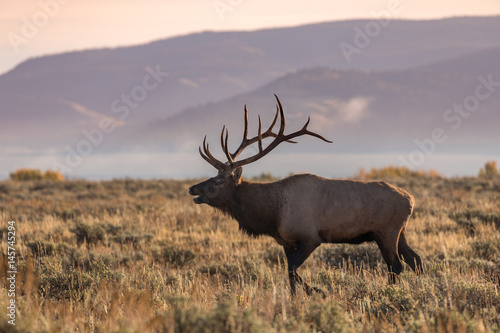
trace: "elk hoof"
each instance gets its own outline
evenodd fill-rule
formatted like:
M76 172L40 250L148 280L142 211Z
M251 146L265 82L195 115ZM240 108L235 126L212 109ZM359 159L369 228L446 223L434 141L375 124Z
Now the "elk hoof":
M322 289L314 287L306 286L306 292L308 296L310 296L314 293L318 294L324 299L326 298L326 294Z
M396 284L397 280L397 275L394 273L390 272L388 276L388 282L390 285L395 284Z

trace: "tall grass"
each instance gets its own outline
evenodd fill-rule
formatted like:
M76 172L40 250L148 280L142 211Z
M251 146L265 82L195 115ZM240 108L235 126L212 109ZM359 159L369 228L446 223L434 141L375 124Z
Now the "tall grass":
M4 305L7 301L6 256L0 257L0 332L359 332L500 332L500 297L499 293L500 263L500 178L484 178L398 177L392 181L415 195L417 204L414 216L409 222L407 236L411 245L423 258L427 274L418 277L406 267L395 285L387 285L387 270L376 245L321 245L299 270L307 282L326 291L326 299L299 293L294 299L290 297L283 250L272 239L264 237L256 239L243 235L238 229L237 223L207 207L193 204L186 191L195 181L153 181L119 180L100 182L74 181L55 182L33 181L20 182L0 181L0 227L2 253L6 253L7 220L16 220L17 251L19 266L17 281L17 318L15 327L8 324Z

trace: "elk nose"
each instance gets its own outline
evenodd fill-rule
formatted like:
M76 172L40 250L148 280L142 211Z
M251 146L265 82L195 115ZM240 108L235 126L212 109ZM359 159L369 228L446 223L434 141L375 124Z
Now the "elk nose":
M190 187L188 191L190 195L196 195L195 191L194 193L194 187L196 186L191 186L193 187Z

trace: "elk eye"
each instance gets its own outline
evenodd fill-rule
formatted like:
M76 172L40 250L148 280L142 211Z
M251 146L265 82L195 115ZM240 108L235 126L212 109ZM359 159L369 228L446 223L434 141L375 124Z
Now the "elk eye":
M220 179L218 180L217 181L218 186L219 185L223 185L224 183L224 179Z

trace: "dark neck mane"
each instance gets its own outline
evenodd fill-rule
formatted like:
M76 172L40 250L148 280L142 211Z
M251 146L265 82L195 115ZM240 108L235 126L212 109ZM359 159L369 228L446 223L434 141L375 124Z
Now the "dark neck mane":
M280 203L280 191L271 183L265 184L242 181L236 190L236 194L225 206L218 208L223 212L229 215L239 222L240 230L252 236L268 235L273 237L277 235L277 231L279 219Z

